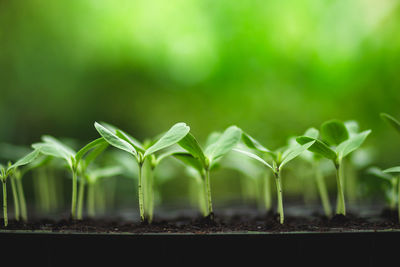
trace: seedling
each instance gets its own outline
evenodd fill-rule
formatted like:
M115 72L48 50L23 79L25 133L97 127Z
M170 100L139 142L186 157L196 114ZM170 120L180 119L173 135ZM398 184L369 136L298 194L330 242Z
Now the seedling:
M179 152L173 153L173 156L180 160L187 165L192 167L197 171L204 182L205 189L204 194L207 205L207 212L204 214L212 220L214 219L211 190L210 176L210 172L218 161L235 147L240 140L241 130L235 126L230 126L221 134L214 133L210 135L205 150L203 150L193 135L188 133L178 144L189 153Z
M107 127L111 129L108 129L95 121L95 127L101 136L111 145L129 153L134 157L138 165L139 170L138 173L138 192L140 216L142 222L148 221L151 222L153 214L152 209L152 203L149 208L144 206L144 191L142 187L143 182L151 189L145 190L152 195L152 173L161 160L170 155L170 153L168 152L156 158L155 153L166 148L170 147L178 142L188 134L191 128L184 123L178 123L173 126L163 135L153 143L143 144L121 130L111 127ZM148 159L151 169L146 178L144 175L144 164ZM147 181L142 181L146 179Z
M350 136L346 126L341 122L337 120L331 120L322 124L320 134L321 132L321 138L306 136L301 136L296 138L296 141L300 144L305 144L311 141L316 141L307 149L310 151L320 155L332 161L336 169L337 195L338 195L337 199L336 214L346 215L346 210L343 187L342 184L343 180L342 162L345 157L361 146L372 130L367 130L360 133L355 133Z
M399 198L397 199L398 205L398 219L400 223L400 166L395 166L397 167L394 167L387 169L383 171L384 173L389 174L396 175L397 182L398 188L397 197Z
M390 188L389 201L390 201L389 206L391 210L395 210L397 201L396 198L397 192L396 194L397 186L399 181L399 177L390 173L387 173L376 167L372 167L367 170L367 173L371 174L383 180L388 182L390 184Z
M312 140L302 145L295 145L289 146L279 149L276 151L272 151L264 146L254 138L247 134L248 133L242 132L242 141L246 146L254 151L261 153L262 157L256 154L251 151L244 150L240 148L232 149L235 151L243 154L262 163L262 164L268 168L273 172L275 179L277 195L278 205L278 212L280 216L280 223L283 224L284 222L283 198L282 194L282 190L281 173L284 166L297 157L311 146L315 142ZM272 163L272 165L262 158L264 157L268 157Z
M99 138L89 143L77 152L76 152L71 148L57 139L50 136L46 135L42 137L42 142L33 144L32 147L36 149L40 149L40 152L45 155L53 157L62 159L66 162L68 167L72 174L72 190L71 213L71 218L74 219L76 218L81 219L81 212L78 213L79 216L77 216L77 188L78 174L84 173L89 163L93 161L99 154L104 148L103 147L106 143L103 138ZM80 211L83 203L82 202L80 200L79 206ZM85 162L81 160L86 156ZM81 190L83 190L83 186L82 184ZM83 162L81 165L81 161Z
M40 152L39 150L34 150L13 164L9 163L8 167L5 167L0 165L0 179L2 183L3 191L3 209L4 221L4 225L6 228L8 224L7 205L7 189L6 187L7 179L9 176L14 174L18 167L20 167L28 164L36 159ZM17 193L13 190L14 196ZM16 204L19 201L15 201Z
M112 178L117 176L121 174L123 170L121 167L117 166L110 166L106 167L98 168L99 167L93 168L93 167L87 170L85 174L85 179L88 185L88 189L87 210L88 214L90 217L94 217L96 213L95 210L95 201L96 189L99 185L100 180L107 178ZM102 198L106 197L101 195L100 197Z
M324 177L321 168L321 156L308 151L301 154L301 158L311 164L314 174L315 182L317 186L324 212L327 217L331 217L332 213L331 204L330 204L328 192L326 186ZM319 138L319 131L314 128L310 128L305 132L304 136L308 136L314 138Z

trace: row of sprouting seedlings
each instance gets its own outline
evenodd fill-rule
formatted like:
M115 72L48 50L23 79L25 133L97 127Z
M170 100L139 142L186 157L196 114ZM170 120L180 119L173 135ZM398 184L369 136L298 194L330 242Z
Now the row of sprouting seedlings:
M337 196L336 205L336 214L346 215L346 207L343 186L345 179L342 165L344 158L361 146L372 130L360 131L357 122L349 121L344 123L338 120L331 120L322 124L319 131L315 128L309 128L303 135L290 139L287 145L274 151L267 148L246 132L235 126L231 126L221 133L214 132L210 135L204 149L190 131L190 127L183 123L178 123L172 126L168 131L151 141L141 142L117 127L105 123L93 125L101 136L76 152L70 147L56 138L47 135L42 137L42 142L32 144L33 151L15 162L1 167L0 177L3 190L3 203L4 225L8 225L7 206L7 180L11 179L11 183L16 219L27 220L27 207L21 180L25 173L31 170L46 165L53 157L63 160L72 178L71 219L82 219L82 209L85 184L89 185L87 192L89 201L93 201L93 186L100 177L112 177L120 174L122 169L117 166L112 166L99 168L93 163L96 159L107 147L111 146L130 154L133 163L138 165L138 193L140 217L142 222L152 222L154 210L154 171L161 162L168 157L172 157L183 163L192 177L196 178L198 206L204 216L213 219L213 210L210 180L210 174L227 154L240 155L250 159L265 167L265 171L273 174L276 187L279 218L280 223L284 224L283 193L281 174L286 165L294 159L300 156L311 163L316 169L316 180L320 197L325 214L330 217L332 213L324 178L318 170L322 158L330 160L336 171ZM397 203L400 215L400 197L399 166L388 169L383 171L375 167L369 169L370 173L389 181L391 185L391 208L395 209ZM390 115L380 114L384 119L400 133L400 123ZM242 164L239 159L236 164Z

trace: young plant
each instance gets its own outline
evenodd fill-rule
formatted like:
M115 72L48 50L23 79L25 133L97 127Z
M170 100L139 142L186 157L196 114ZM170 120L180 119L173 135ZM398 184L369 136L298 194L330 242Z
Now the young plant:
M300 144L305 144L314 141L314 142L307 150L320 155L332 161L336 169L337 195L337 199L336 214L346 215L346 210L343 187L342 184L344 180L343 178L342 163L343 159L352 152L360 147L372 130L367 130L360 133L357 133L350 136L346 126L341 121L335 120L331 120L322 124L320 131L320 137L302 136L296 138L296 141Z
M199 174L204 183L204 195L207 205L207 211L205 215L209 217L212 221L214 218L211 190L210 172L218 161L235 147L240 140L242 131L237 126L230 126L221 134L213 133L209 138L205 150L203 150L193 135L188 133L178 144L189 153L179 152L173 153L174 157L180 160L185 164L195 169Z
M96 168L91 168L86 171L84 176L86 181L88 185L88 189L87 210L89 217L95 217L96 213L95 197L97 193L95 189L99 187L99 183L102 179L115 177L121 174L123 170L120 166L109 166L108 167ZM101 195L101 199L106 197Z
M387 169L383 171L385 173L389 173L396 176L398 188L397 193L397 210L399 221L400 223L400 166L395 166L397 167L394 167Z
M272 171L274 175L275 179L277 195L278 205L278 212L280 216L280 223L283 224L284 222L284 216L283 203L282 190L281 173L284 166L297 157L310 147L315 141L306 142L308 143L301 145L294 145L285 147L276 151L272 151L268 149L262 145L255 139L246 133L244 131L242 134L242 141L246 146L254 151L261 153L261 157L254 152L245 150L238 148L232 149L235 151L245 155L260 162ZM272 165L262 158L268 157L272 163Z
M0 179L2 183L3 193L3 209L4 221L4 225L6 228L8 224L7 205L7 187L6 189L7 178L14 174L18 167L23 166L28 164L36 159L40 152L39 150L35 150L33 151L17 161L13 164L9 163L8 167L1 166L0 164ZM13 190L14 195L17 193ZM17 205L18 201L15 201L16 205Z
M78 175L82 173L87 166L87 163L83 164L84 167L81 166L81 160L86 156L88 162L93 161L98 155L96 148L104 146L106 142L103 138L99 138L89 143L77 152L76 152L71 148L57 139L53 137L47 135L42 137L42 142L33 144L32 147L36 149L39 149L42 154L53 157L62 159L66 162L68 167L72 174L72 190L71 213L71 218L73 219L77 218L77 202L78 198L77 189ZM77 219L81 219L80 215Z
M306 152L301 154L301 158L309 163L312 167L314 174L315 182L317 186L323 208L325 214L328 218L332 216L332 210L327 189L326 186L324 177L321 168L321 161L322 157L320 155L312 153L308 151L304 151ZM304 136L308 136L314 138L319 138L319 131L314 128L310 128L305 132Z
M145 207L145 194L152 199L153 191L152 189L153 171L162 159L163 159L171 154L168 152L156 158L155 153L166 148L170 147L178 142L188 134L191 128L184 123L178 123L171 127L167 132L154 142L150 142L147 144L143 144L121 130L111 126L105 127L95 121L95 127L99 133L110 145L127 152L133 156L139 168L138 175L138 193L140 217L142 222L146 221L151 222L153 214L152 201L150 201L150 207ZM150 170L145 173L144 166L146 161L149 161L150 166ZM146 182L146 188L143 188L143 183Z
M400 166L396 166L385 170L383 172L388 174L395 175L397 180L398 190L397 194L398 200L397 198L398 208L398 219L400 223Z
M389 182L390 186L390 194L388 194L389 202L389 206L391 210L395 210L397 201L396 199L397 193L396 193L399 180L399 177L395 177L397 176L390 174L392 173L387 173L376 167L372 167L367 170L368 173L380 178L385 181Z

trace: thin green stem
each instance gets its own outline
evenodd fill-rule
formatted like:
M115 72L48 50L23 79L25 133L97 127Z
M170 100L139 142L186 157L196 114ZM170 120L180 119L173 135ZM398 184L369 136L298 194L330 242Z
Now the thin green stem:
M77 214L77 218L78 220L82 220L83 207L84 197L85 186L85 182L82 177L81 181L80 179L78 195Z
M398 179L392 179L391 186L391 191L390 208L391 210L395 210L396 208L396 195L397 185Z
M7 196L6 179L2 180L3 194L3 210L4 222L4 226L7 227L8 223L7 205Z
M264 180L264 202L265 208L268 212L270 210L272 205L271 194L271 187L270 176L269 174L265 174L263 178Z
M94 185L95 191L94 192L96 206L98 207L97 210L100 211L101 214L104 214L106 209L105 196L103 187L101 183L100 182L96 182Z
M317 185L321 200L324 212L327 217L331 217L332 215L332 210L331 205L329 199L328 193L323 175L320 169L319 169L318 165L315 165L315 177Z
M343 181L342 175L342 171L340 161L336 166L336 172L337 190L337 194L338 198L337 199L337 203L336 214L346 215L346 211L344 195L342 184L342 179Z
M398 204L398 219L400 223L400 175L397 179L398 189L398 196L397 194L398 200L397 198Z
M280 224L283 224L284 222L284 217L283 204L282 189L281 180L281 176L280 171L274 173L275 177L276 187L278 203L278 212L280 216Z
M13 196L14 208L15 217L16 221L19 221L20 217L20 212L19 199L16 187L15 178L16 177L10 177L11 183L12 192Z
M140 217L142 222L146 221L145 220L144 209L144 198L142 184L142 178L143 164L139 163L139 168L138 173L139 171L138 184L138 191L139 203Z
M71 218L74 220L76 216L76 211L77 193L77 172L74 170L72 173L73 177L72 184L72 194L71 211Z
M205 187L204 184L205 179L205 175L201 178L203 179L196 179L197 187L196 185L197 190L197 194L198 204L199 208L205 218L207 215L207 205L204 192Z
M89 183L88 186L88 195L87 208L89 217L94 217L95 215L95 196L94 185L93 183Z
M147 180L148 178L148 191L147 193L149 194L148 199L148 205L149 203L148 210L148 219L151 224L153 218L154 212L154 180L153 171L151 168L148 171Z
M206 200L207 198L208 217L209 215L211 220L212 219L213 221L214 217L212 203L211 187L210 180L210 172L207 168L205 176L206 196L207 196Z
M20 203L21 215L22 220L26 222L28 217L27 214L27 210L26 201L23 188L22 182L22 178L20 175L16 180L18 194Z

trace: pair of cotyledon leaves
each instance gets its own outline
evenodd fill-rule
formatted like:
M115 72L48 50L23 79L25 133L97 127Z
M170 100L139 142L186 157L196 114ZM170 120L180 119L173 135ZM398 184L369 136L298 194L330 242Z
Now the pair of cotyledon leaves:
M242 130L235 126L230 126L222 133L212 133L209 137L206 143L206 147L204 151L192 134L190 133L181 140L178 144L189 153L174 153L173 156L181 160L181 161L194 168L201 173L205 170L209 170L215 166L219 159L220 159L234 148L239 142L242 134Z
M310 147L314 142L312 140L306 144L298 145L299 144L288 146L277 151L272 151L268 149L262 145L255 139L246 133L244 131L242 135L242 140L245 145L249 148L258 151L271 157L273 160L275 166L271 165L258 155L253 153L249 151L238 148L232 149L235 151L243 154L258 161L263 164L269 168L275 173L281 169L288 163L297 157Z
M381 169L377 167L373 167L369 168L367 172L385 180L391 182L395 179L397 178L400 173L400 166L396 166L396 167L389 168L385 170L381 170Z
M42 137L42 142L33 144L32 146L35 150L39 150L42 154L53 157L58 158L64 159L67 163L69 167L72 171L76 171L80 167L84 170L108 145L104 138L99 138L89 143L77 152L57 139L51 136L46 135ZM85 157L84 165L79 165L84 157Z
M360 147L372 130L367 130L360 133L357 132L358 130L356 123L349 124L348 127L340 121L336 120L331 120L322 124L320 133L316 128L311 128L302 136L296 138L296 141L300 144L304 144L312 141L316 141L307 149L310 151L320 155L337 163L352 152Z

